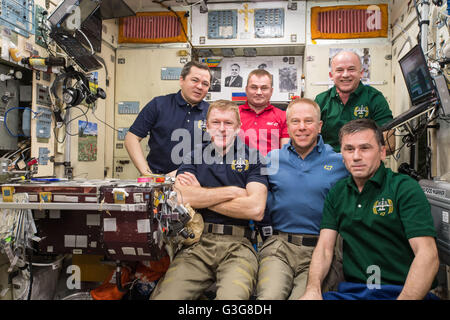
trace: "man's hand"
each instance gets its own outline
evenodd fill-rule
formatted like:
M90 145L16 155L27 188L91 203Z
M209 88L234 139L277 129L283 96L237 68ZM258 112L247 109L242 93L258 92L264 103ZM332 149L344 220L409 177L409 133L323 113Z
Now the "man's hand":
M316 290L309 290L307 289L304 294L299 300L323 300L321 293Z
M236 186L213 187L202 187L194 174L189 172L184 172L177 175L174 186L182 196L181 198L184 204L189 203L194 209L208 208L217 204L237 198L247 196L247 190Z
M329 271L332 262L336 240L338 233L332 229L321 229L318 242L313 252L309 269L308 280L305 293L300 299L305 300L322 300L323 298L321 292L322 283Z
M189 172L185 172L181 174L179 174L176 178L176 179L181 186L192 186L201 187L201 186L195 175Z
M177 182L182 186L201 187L201 185L197 179L195 175L189 172L185 172L183 173L178 175L176 179ZM245 197L248 195L246 189L234 186L230 186L226 188L234 194L233 198L241 197Z
M140 172L142 176L149 176L153 174L150 169L149 167L148 167L143 170L145 171Z
M125 142L124 140L125 147L133 163L141 175L143 176L152 174L146 159L144 156L142 148L140 144L142 138L136 135L129 131L128 131L125 137Z
M435 238L428 236L418 237L410 238L409 241L411 247L415 255L406 279L405 284L398 298L399 300L403 299L410 300L418 300L423 299L430 289L439 268L439 258Z
M264 218L264 210L266 205L267 193L267 188L264 184L257 182L249 182L246 187L246 189L235 187L228 187L237 189L238 193L238 196L227 201L208 207L209 209L232 218L260 221Z

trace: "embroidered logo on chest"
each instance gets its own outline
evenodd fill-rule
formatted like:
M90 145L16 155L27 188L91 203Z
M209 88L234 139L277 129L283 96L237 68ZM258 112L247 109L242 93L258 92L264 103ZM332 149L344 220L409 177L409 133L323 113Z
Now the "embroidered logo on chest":
M369 115L369 108L370 107L361 105L362 106L356 106L354 109L354 116L358 118L367 118Z
M387 214L389 214L388 215L392 213L394 209L393 202L391 199L387 199L383 198L380 200L375 201L374 205L373 206L373 213L377 215L384 216Z
M239 158L239 160L233 160L232 164L231 165L232 170L235 171L239 172L246 171L249 169L249 160Z
M199 120L198 119L197 124L198 129L200 129L205 132L207 128L206 125L206 120Z
M277 126L280 125L276 122L268 122L265 124L272 126Z

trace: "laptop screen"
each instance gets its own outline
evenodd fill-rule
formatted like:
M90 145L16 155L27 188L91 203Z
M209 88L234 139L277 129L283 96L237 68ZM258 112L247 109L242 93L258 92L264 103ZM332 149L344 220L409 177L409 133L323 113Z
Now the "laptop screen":
M91 16L91 14L100 6L99 0L63 0L58 6L51 14L47 20L55 27L64 29L65 31L73 34L78 29L80 29L82 23Z
M434 93L434 85L423 53L420 45L416 45L403 57L399 61L400 66L404 77L406 86L408 90L411 99L412 105L415 105L426 97L427 97Z
M101 53L102 37L102 22L100 13L99 9L81 24L81 30L88 39L94 50L95 51ZM81 33L77 31L75 37L83 44L89 48L89 44L87 42L85 38Z

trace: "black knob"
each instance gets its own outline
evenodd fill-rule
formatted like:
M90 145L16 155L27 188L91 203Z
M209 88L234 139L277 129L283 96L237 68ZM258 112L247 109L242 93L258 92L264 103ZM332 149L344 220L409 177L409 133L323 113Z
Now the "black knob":
M98 97L102 99L105 99L106 97L106 93L103 89L99 87L98 89L97 87L97 95L96 93L97 97Z

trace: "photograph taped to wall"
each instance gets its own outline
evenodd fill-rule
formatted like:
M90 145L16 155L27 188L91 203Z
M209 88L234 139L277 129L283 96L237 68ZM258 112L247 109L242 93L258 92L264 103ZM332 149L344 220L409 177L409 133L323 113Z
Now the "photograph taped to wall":
M222 74L221 67L210 67L211 75L211 86L210 84L209 92L221 92L221 82Z
M295 67L289 66L288 67L284 67L279 69L279 86L280 92L292 92L297 91L297 70Z
M240 65L237 63L233 63L230 67L230 72L229 76L225 77L225 87L236 87L241 88L243 84L243 79L241 75L240 77Z
M331 59L339 52L343 50L350 51L354 52L359 55L361 59L361 63L363 71L363 75L361 81L364 83L369 81L370 79L370 72L371 58L369 50L369 48L330 48L329 51L329 69L331 72Z
M256 69L264 69L273 75L273 92L271 101L289 101L289 96L300 96L299 80L302 74L302 70L303 56L258 56L256 57L244 57L222 58L219 65L221 69L221 74L224 74L220 78L221 91L216 91L210 90L211 95L210 100L214 101L220 99L234 100L232 95L241 97L237 101L245 101L245 88L247 84L247 79L250 72ZM237 79L230 79L233 73ZM231 71L232 67L239 70ZM212 69L214 78L214 66Z
M78 161L97 161L97 140L98 132L97 123L88 122L80 120L78 122L79 131L78 129Z

